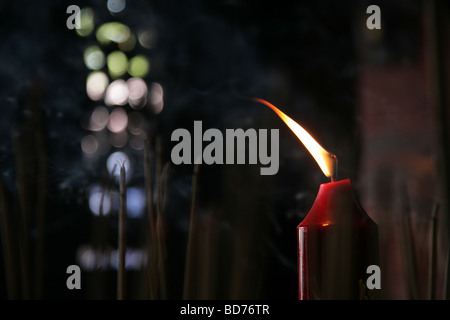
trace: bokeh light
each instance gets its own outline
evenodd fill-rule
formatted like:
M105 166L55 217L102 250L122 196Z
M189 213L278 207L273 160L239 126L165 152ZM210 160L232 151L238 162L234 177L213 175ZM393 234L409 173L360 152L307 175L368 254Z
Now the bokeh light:
M143 132L143 127L145 120L141 113L133 111L128 114L128 130L133 134L139 134L142 130Z
M164 105L163 100L164 96L164 92L163 88L160 84L155 82L151 84L150 89L150 100L152 107L153 111L157 114L161 112L163 108Z
M132 33L130 33L130 35L126 41L118 43L118 46L120 50L127 52L131 51L135 48L136 44L136 36Z
M129 157L125 153L120 151L116 151L109 156L106 163L107 168L109 173L118 180L120 177L120 169L123 165L124 166L126 174L126 179L128 180L130 178L131 174L131 166Z
M138 55L130 59L128 69L128 73L133 77L138 77L142 78L146 76L149 72L150 64L147 58L143 55Z
M91 155L96 153L98 149L99 145L99 144L96 138L92 135L86 135L81 141L81 148L84 153L88 155Z
M126 1L124 0L108 0L107 4L107 8L112 14L116 14L119 13L125 9L126 5Z
M96 269L97 261L97 257L94 251L91 247L87 245L82 245L77 251L77 260L79 265L85 270L92 270Z
M147 252L142 249L126 248L125 259L125 269L130 270L139 270L146 266L147 262ZM110 258L110 264L113 269L117 269L118 267L119 256L118 255L118 250L112 250Z
M93 71L88 75L86 83L86 90L87 94L91 100L96 101L102 99L109 82L108 76L103 72L101 71Z
M143 217L145 209L145 193L143 189L141 188L133 187L129 187L131 188L127 188L127 213L128 217L133 218L138 218Z
M146 83L140 78L131 78L127 80L127 83L129 91L129 103L131 107L138 110L145 106L147 102L148 91Z
M106 91L105 98L105 104L109 106L116 105L123 105L127 104L129 95L129 92L128 87L125 81L121 79L112 82L108 87Z
M103 53L100 48L96 45L92 45L87 48L84 52L84 61L87 68L93 70L99 70L104 67L105 61L105 57Z
M112 133L110 136L110 142L113 147L118 148L122 148L126 146L128 142L128 135L127 131L123 131L116 133Z
M126 129L128 122L128 117L126 112L121 108L115 108L111 114L110 113L109 119L108 128L111 132L116 133L120 132Z
M131 33L129 27L119 22L110 22L102 24L97 30L96 36L99 43L103 45L107 44L111 42L120 43L127 41Z
M117 78L121 76L127 72L128 64L128 60L126 55L121 51L114 51L107 55L106 61L109 73L112 78Z
M85 37L91 34L94 29L95 26L94 21L94 13L92 9L93 8L87 7L86 8L82 8L80 11L80 20L81 28L77 29L75 29L76 34L82 37Z
M132 135L129 142L131 148L138 151L144 149L144 144L147 137L146 133L142 130L139 130L141 131L137 133Z
M104 129L108 123L109 119L109 113L108 109L102 106L99 106L94 109L90 118L89 129L92 131L100 131Z
M97 216L101 214L106 215L110 213L112 206L111 196L103 188L96 186L91 189L89 195L89 207L92 213Z
M155 29L153 28L146 28L148 29L140 30L138 33L138 40L141 46L147 49L151 49L155 46L157 38L157 34Z
M76 254L77 261L81 268L88 271L102 269L104 270L110 268L110 254L109 250L105 251L101 251L97 249L95 249L90 245L84 244L79 247Z

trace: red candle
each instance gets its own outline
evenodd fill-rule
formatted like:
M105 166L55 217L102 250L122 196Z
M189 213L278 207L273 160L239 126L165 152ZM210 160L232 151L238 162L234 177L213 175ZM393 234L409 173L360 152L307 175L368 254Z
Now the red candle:
M378 293L378 288L367 288L368 269L378 268L379 263L378 252L378 230L377 226L364 211L355 196L350 180L335 181L337 162L337 157L323 149L301 126L269 102L255 97L253 100L264 104L271 108L286 124L290 128L312 155L325 175L331 179L331 183L322 184L311 210L297 228L298 264L299 299L361 299L374 298Z
M377 292L376 289L369 290L366 285L367 273L367 268L372 265L379 266L378 251L378 227L369 217L356 199L350 180L346 179L321 185L313 206L305 218L297 227L298 249L298 265L299 299L368 299L375 298Z

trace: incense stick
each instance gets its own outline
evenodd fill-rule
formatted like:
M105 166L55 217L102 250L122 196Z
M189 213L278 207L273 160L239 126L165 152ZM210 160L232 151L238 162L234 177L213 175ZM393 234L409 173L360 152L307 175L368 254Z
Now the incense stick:
M147 272L147 276L149 284L149 293L150 299L156 299L157 295L158 286L157 275L155 266L157 263L156 244L156 240L153 203L153 190L152 183L153 185L151 170L152 172L152 167L151 150L150 143L147 139L144 144L144 169L145 181L146 203L146 208L149 232L148 237L148 244L147 249L148 255Z
M167 299L166 269L165 265L166 249L164 229L164 219L163 215L165 203L165 198L166 184L168 172L169 164L167 163L164 167L160 176L158 197L157 206L157 219L156 223L157 227L158 259L159 274L160 286L160 293L162 299Z
M427 43L426 65L428 70L428 86L431 105L435 111L435 123L437 139L437 161L439 173L438 178L441 194L441 202L442 212L445 216L442 220L447 221L446 232L450 232L450 136L449 115L448 107L447 84L448 79L446 75L446 41L448 41L446 31L446 14L448 11L448 1L441 0L425 1L424 10L425 16L424 20L426 27L425 32ZM447 282L445 288L444 298L450 298L450 278L446 278ZM447 276L450 271L450 264L447 264ZM448 253L450 256L450 246L448 246Z
M39 126L35 137L36 146L38 174L38 186L36 190L37 194L36 217L36 228L37 232L35 250L35 261L34 298L37 299L43 299L44 268L45 254L45 227L46 205L47 181L47 168L46 159L45 144L41 126Z
M437 283L438 265L438 256L437 252L438 240L438 236L439 214L439 204L435 204L433 210L431 226L431 239L430 262L430 299L435 301L436 297L436 287Z
M10 233L9 233L11 226L9 222L8 211L8 207L6 202L6 198L4 186L2 181L0 179L0 212L1 236L5 266L5 277L7 284L7 291L9 299L16 299L16 277L14 265L13 257L12 253L13 251Z
M28 223L28 207L27 203L28 196L24 161L23 152L23 147L20 135L14 128L12 134L17 167L17 179L19 203L19 246L20 266L22 277L22 299L30 299L30 284L29 263L30 259L29 254L29 240L28 236L29 232Z
M191 293L191 285L193 273L193 263L194 259L193 255L195 254L194 246L196 245L196 197L198 180L199 164L195 164L194 167L192 182L191 204L190 215L190 224L188 234L188 240L186 256L185 269L184 285L183 298L186 300L192 298Z
M122 300L126 299L126 272L125 268L126 256L126 192L125 179L126 175L125 171L125 167L122 165L120 169L120 196L119 219L119 235L118 239L119 243L119 250L118 273L118 284L117 299Z
M152 162L151 157L150 143L147 139L144 144L144 166L145 184L147 217L149 225L149 230L152 235L154 231L154 224L153 201L153 195L151 167Z
M213 270L216 270L215 265L215 258L216 246L214 230L214 212L210 212L204 225L201 232L199 234L199 242L202 251L200 263L200 274L202 275L200 279L201 281L199 285L200 291L199 299L213 299L214 283L213 284L214 275Z
M410 216L410 211L409 198L407 192L406 185L402 183L401 193L402 205L402 215L403 237L404 245L403 249L404 253L404 257L406 265L406 272L407 276L410 299L419 299L418 284L418 276L415 255L416 251L416 247L414 241L413 233Z

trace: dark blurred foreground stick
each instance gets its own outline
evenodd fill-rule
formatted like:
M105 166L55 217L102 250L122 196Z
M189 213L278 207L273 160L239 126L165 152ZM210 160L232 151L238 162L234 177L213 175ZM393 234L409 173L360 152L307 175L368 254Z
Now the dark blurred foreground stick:
M3 254L3 258L5 262L5 275L7 286L8 299L17 299L16 278L15 266L13 256L13 248L12 244L10 231L12 231L9 217L9 213L5 189L2 181L0 179L0 227L1 241Z
M195 164L193 173L192 182L191 206L190 213L190 222L188 234L188 241L186 253L185 272L184 284L183 293L183 300L192 299L192 284L194 264L195 258L197 257L197 253L195 249L197 245L197 225L196 221L197 217L196 213L197 209L196 197L197 189L198 182L199 164Z
M126 217L127 213L126 208L126 184L125 186L126 176L125 167L122 165L120 169L120 196L119 219L119 235L118 239L119 243L119 254L117 283L117 299L122 300L126 299L126 272L125 268L126 258Z
M449 260L450 252L450 248L448 235L450 233L450 148L449 109L447 95L447 83L446 73L448 69L446 65L445 52L446 50L444 37L449 37L445 30L448 30L448 24L445 24L448 13L448 1L442 0L430 0L424 2L425 8L426 38L428 43L427 48L426 62L429 74L429 91L431 102L435 110L435 120L437 132L438 144L438 166L440 189L440 202L442 217L447 220L447 224L444 228L447 239L448 252L447 261ZM447 262L446 279L447 277L446 294L443 298L450 298L450 263ZM445 38L447 42L449 38Z
M153 200L152 171L152 162L150 142L147 139L145 142L144 165L145 179L146 201L147 218L149 225L148 247L147 253L148 251L149 262L147 265L147 270L149 285L149 296L152 300L157 298L158 285L157 274L157 268L154 267L157 265L157 250L155 250L157 243L157 238L154 219Z

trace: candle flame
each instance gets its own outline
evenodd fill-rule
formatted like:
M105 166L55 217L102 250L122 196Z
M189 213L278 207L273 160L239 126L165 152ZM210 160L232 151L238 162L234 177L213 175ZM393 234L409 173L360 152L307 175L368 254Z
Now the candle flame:
M324 149L314 140L310 134L297 123L285 114L272 104L262 99L258 98L254 98L251 100L264 104L272 109L286 124L294 133L303 144L313 157L318 164L325 176L331 178L332 181L334 181L336 176L336 170L337 160L336 156L330 153Z

